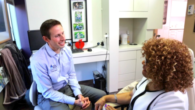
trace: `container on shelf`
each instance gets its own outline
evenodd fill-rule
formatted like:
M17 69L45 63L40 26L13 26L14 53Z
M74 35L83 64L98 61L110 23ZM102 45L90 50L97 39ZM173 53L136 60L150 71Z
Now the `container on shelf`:
M128 36L127 34L121 34L121 39L122 43L120 44L124 45L127 44L127 40Z

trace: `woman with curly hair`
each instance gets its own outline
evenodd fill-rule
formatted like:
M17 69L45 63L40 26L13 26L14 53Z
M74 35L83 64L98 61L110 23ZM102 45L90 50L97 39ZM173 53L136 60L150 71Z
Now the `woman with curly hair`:
M191 56L187 46L179 41L171 39L163 39L165 38L156 39L152 38L145 42L142 48L142 54L146 60L142 62L143 65L143 69L142 73L144 77L142 79L136 86L133 91L119 94L109 95L103 97L97 101L95 105L96 105L95 110L101 110L103 106L106 102L113 102L121 104L129 104L129 110L188 110L188 97L186 92L186 88L192 87L193 83L193 79L192 64ZM116 109L108 105L105 108L108 110L113 110Z

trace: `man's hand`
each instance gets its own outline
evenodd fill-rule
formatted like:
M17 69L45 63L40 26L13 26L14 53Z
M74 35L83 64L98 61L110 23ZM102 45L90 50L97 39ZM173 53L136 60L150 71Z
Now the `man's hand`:
M79 99L77 99L76 101L75 99L74 105L81 107L83 106L83 102Z
M106 102L106 101L105 97L103 97L99 99L95 104L95 110L102 110L102 108Z
M83 104L82 107L82 109L85 109L90 106L90 102L88 97L83 97L80 93L78 96L79 100L81 100Z

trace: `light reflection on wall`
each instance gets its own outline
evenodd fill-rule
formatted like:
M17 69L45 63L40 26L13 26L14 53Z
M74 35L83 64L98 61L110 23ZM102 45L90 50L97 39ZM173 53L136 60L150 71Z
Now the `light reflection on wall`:
M10 18L12 22L11 21L12 25L11 23L12 27L13 35L15 39L17 47L20 49L21 49L21 44L19 34L17 21L16 17L15 8L13 5L8 4L10 14L11 18Z
M6 31L4 18L3 13L3 9L2 4L3 6L2 0L0 0L0 32L5 32Z

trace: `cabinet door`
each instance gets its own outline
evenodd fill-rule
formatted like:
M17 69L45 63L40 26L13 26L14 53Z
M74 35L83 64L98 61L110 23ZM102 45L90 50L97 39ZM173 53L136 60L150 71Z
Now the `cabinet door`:
M147 29L161 29L163 24L163 20L164 4L164 0L149 0L148 15L148 20Z
M181 43L183 40L183 30L177 30L177 41L178 39Z
M141 80L142 76L143 78L142 72L143 68L142 61L146 59L142 57L142 55L141 50L137 50L137 54L136 67L136 80Z
M120 61L119 64L119 74L123 74L132 73L134 72L135 74L136 60L126 60L124 61Z
M148 11L148 6L149 0L134 0L134 11Z
M133 11L133 0L120 0L118 7L119 5L119 11Z
M118 82L118 88L122 88L129 84L135 80L135 74L136 60L126 60L124 61L120 61L119 63L119 67Z
M123 52L120 52L119 55L119 61L129 60L132 59L136 59L136 51L127 51Z
M183 30L170 30L169 33L169 38L175 39L181 42L183 41Z

